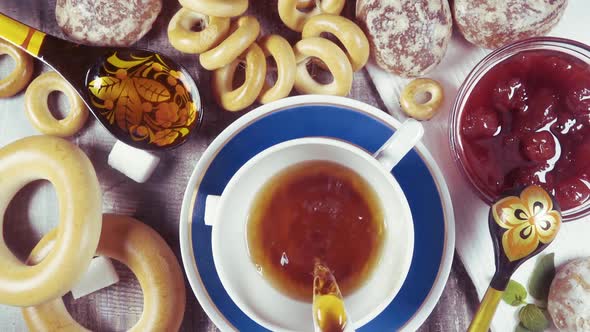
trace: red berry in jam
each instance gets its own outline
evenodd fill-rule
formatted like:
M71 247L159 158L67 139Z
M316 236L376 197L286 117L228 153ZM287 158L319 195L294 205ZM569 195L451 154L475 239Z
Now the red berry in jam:
M514 57L514 63L513 65L517 68L513 68L514 72L517 73L522 74L520 73L525 73L531 70L531 66L534 64L535 60L539 56L531 52L524 52L522 53L516 54Z
M478 188L489 196L494 197L514 188L535 184L553 192L564 211L590 202L590 63L565 53L547 50L536 50L518 53L496 65L486 72L470 93L461 118L460 137L463 149L465 167ZM487 139L473 139L483 137Z
M514 126L518 128L521 132L527 132L536 131L557 118L557 114L556 110L558 103L558 97L551 89L541 89L534 94L530 101L529 106L526 111L520 112L514 115Z
M575 149L573 153L573 163L575 164L575 168L578 172L582 171L586 171L587 168L590 167L590 139L587 139L580 143L581 144L576 144Z
M554 169L551 173L553 174L556 179L561 179L569 177L572 175L572 171L575 167L575 163L574 154L572 150L566 147L561 146L562 151L561 151L559 160L557 162Z
M528 99L527 91L523 81L519 78L513 78L507 81L499 83L493 91L492 98L495 107L498 111L505 112L513 110L526 110L526 103Z
M575 116L577 123L585 127L590 126L590 113L586 113L588 114L582 114Z
M463 120L461 131L464 135L471 138L479 138L492 137L497 132L500 125L498 114L492 109L482 107L468 113Z
M546 190L550 192L553 190L553 175L549 171L549 164L541 164L543 165L529 166L524 166L511 171L507 176L510 189L516 189L525 187L531 185L537 185L542 187Z
M557 120L551 127L551 131L557 135L567 135L571 133L573 134L581 129L583 125L579 124L574 115L568 112L560 112L557 116Z
M511 147L516 145L519 144L520 140L520 136L518 135L512 134L508 134L504 136L502 142L503 147Z
M560 56L549 56L541 60L542 62L537 71L542 75L546 75L546 73L551 73L559 79L566 79L573 74L574 68L571 61L569 61Z
M587 201L590 197L590 189L586 183L577 177L573 177L568 179L563 180L557 185L556 189L555 196L559 203L562 210L567 210L581 205Z
M556 152L555 140L553 136L550 132L546 131L542 131L540 132L532 133L524 137L521 142L521 148L522 152L526 158L532 161L546 161L550 159L555 156Z
M586 115L590 114L590 79L586 80L579 79L581 80L575 82L568 88L566 93L565 102L569 110L576 115Z

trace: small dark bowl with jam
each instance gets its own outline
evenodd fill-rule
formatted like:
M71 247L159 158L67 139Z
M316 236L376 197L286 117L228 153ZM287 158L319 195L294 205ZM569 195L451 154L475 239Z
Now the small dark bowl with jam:
M504 193L532 184L540 185L555 196L563 212L564 221L568 221L590 214L590 46L566 39L544 37L530 39L512 44L491 53L474 68L460 88L451 113L451 146L457 163L483 200L490 204Z

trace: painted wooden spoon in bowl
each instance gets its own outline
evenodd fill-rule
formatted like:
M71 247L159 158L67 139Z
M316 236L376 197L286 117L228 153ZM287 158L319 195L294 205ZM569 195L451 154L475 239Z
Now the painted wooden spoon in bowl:
M202 119L202 112L200 96L195 82L184 68L164 55L148 50L112 47L99 47L82 45L66 41L44 33L0 13L0 37L10 42L47 64L60 74L77 92L94 115L110 133L123 142L137 148L149 150L159 150L178 146L186 141L190 133L196 130Z

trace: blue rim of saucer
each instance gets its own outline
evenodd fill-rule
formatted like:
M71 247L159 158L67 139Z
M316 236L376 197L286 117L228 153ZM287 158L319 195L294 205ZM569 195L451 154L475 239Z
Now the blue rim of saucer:
M206 305L199 299L204 308L213 304L229 326L241 331L267 331L262 327L246 316L234 303L224 289L215 269L211 246L211 227L204 224L204 208L206 195L219 195L236 171L253 156L271 146L292 139L313 136L332 137L350 142L373 153L396 131L391 125L360 110L328 104L317 104L288 107L263 114L240 129L229 138L207 166L194 190L192 221L189 229L192 243L192 259L209 301ZM365 331L399 330L405 327L424 306L443 268L443 259L448 248L445 243L447 233L444 209L440 192L428 166L414 149L394 168L393 173L407 197L414 218L415 244L412 262L407 278L398 294L382 313L358 330ZM446 282L447 273L443 278Z

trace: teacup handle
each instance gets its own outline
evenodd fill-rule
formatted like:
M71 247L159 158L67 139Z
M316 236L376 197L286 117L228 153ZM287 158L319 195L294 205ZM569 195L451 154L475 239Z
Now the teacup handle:
M206 198L204 215L204 219L205 225L212 226L213 226L217 217L218 211L218 207L221 196L213 195L208 195Z
M399 162L418 142L422 137L424 133L424 129L421 123L413 119L409 119L402 123L402 124L396 131L373 156L383 165L383 167L389 171L393 169Z

